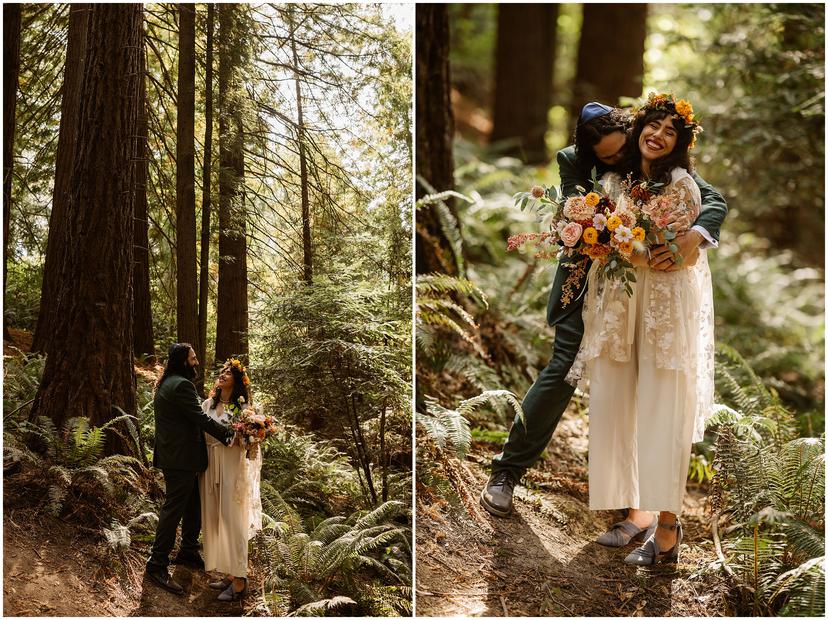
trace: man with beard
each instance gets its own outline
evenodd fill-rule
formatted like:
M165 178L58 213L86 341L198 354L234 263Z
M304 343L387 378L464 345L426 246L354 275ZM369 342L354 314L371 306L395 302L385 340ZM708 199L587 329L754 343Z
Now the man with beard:
M182 523L182 543L178 554L173 562L203 569L204 563L199 552L198 538L201 527L201 520L198 475L207 469L207 451L204 431L228 446L235 436L232 429L215 421L203 412L198 394L192 381L197 375L198 360L192 346L186 343L171 344L165 370L157 385L153 404L156 423L153 465L163 471L166 489L166 498L159 517L155 539L146 569L147 575L160 586L176 594L183 594L183 587L174 581L168 573L169 557L174 545L177 527Z

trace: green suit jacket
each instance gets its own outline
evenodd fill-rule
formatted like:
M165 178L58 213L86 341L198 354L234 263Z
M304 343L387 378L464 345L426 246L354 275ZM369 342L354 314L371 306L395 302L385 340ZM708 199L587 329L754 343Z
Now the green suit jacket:
M223 443L228 444L234 436L234 432L230 427L220 424L203 412L197 392L192 382L181 376L173 375L165 379L157 391L154 400L155 424L155 438L153 458L153 465L159 468L201 472L207 469L207 452L204 431Z
M727 205L721 194L694 172L691 176L699 187L701 198L701 212L693 224L703 227L718 243L721 226L727 214ZM570 270L563 265L582 259L582 257L563 257L558 267L547 307L547 319L550 326L554 326L576 309L580 313L581 303L571 302L565 308L561 306L562 289ZM582 173L576 165L575 146L569 146L556 153L563 195L568 196L578 194L577 185L588 189L591 185L590 178ZM587 278L583 278L573 298L581 298ZM596 173L598 178L611 169L599 164Z

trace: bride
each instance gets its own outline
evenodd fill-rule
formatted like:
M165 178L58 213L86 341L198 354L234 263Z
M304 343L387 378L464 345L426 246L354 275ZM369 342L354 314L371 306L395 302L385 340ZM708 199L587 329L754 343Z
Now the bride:
M210 583L209 587L222 590L218 601L235 601L247 593L248 540L262 527L262 508L260 496L261 450L257 451L248 458L246 449L240 445L237 438L229 448L210 437L206 437L208 450L208 467L200 478L200 490L205 571L218 571L226 576L220 580ZM239 360L229 359L222 368L211 396L202 403L202 408L208 416L221 423L230 424L250 405L250 381L245 369Z
M678 561L683 532L678 517L681 510L692 442L701 440L704 420L709 414L713 396L713 311L711 276L704 251L695 265L656 270L649 267L646 255L633 255L636 279L628 297L621 281L600 278L598 261L592 263L583 310L584 336L578 356L566 380L574 385L588 370L590 381L589 468L590 510L630 509L625 520L615 525L597 541L608 546L622 546L643 534L647 537L643 545L628 555L625 562L639 565ZM620 169L634 180L654 183L653 194L671 195L675 204L683 204L692 215L673 229L678 232L687 228L700 211L701 203L698 187L689 174L693 167L688 153L700 128L689 103L669 95L655 95L637 112ZM603 177L605 190L621 214L633 201L618 174L609 173Z

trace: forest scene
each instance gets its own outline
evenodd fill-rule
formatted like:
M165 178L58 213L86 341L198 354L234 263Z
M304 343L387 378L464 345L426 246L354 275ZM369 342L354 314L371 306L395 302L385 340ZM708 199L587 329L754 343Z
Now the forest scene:
M577 4L539 5L449 4L416 7L416 270L417 614L425 616L823 616L825 595L824 329L824 4ZM618 511L589 511L587 477L589 396L577 390L545 451L514 490L514 508L508 518L493 517L479 503L494 456L501 451L525 394L551 358L555 330L547 325L547 302L557 266L554 260L506 251L510 235L540 231L538 216L515 205L515 194L560 183L555 153L570 144L580 109L591 100L618 107L639 103L650 92L671 93L691 101L705 129L693 154L698 174L725 196L728 209L718 249L708 249L715 309L715 414L707 424L704 441L693 445L681 518L685 530L679 564L650 569L621 564L622 555L593 541L620 517Z
M4 20L4 240L3 475L4 616L135 616L411 615L412 403L412 55L413 5L366 4L72 4L4 4ZM203 399L213 390L218 369L232 356L248 367L253 405L276 420L276 435L264 444L261 483L264 528L250 543L249 594L238 602L219 603L203 572L170 566L188 596L176 597L148 582L144 570L164 496L164 477L152 465L155 425L152 397L172 343L189 342L201 362L196 387Z

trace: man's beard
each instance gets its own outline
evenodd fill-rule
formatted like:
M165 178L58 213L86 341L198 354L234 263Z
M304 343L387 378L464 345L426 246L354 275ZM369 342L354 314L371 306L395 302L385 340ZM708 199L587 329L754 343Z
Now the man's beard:
M197 368L198 367L192 366L188 363L185 363L185 375L188 379L193 380L197 378L198 375Z

